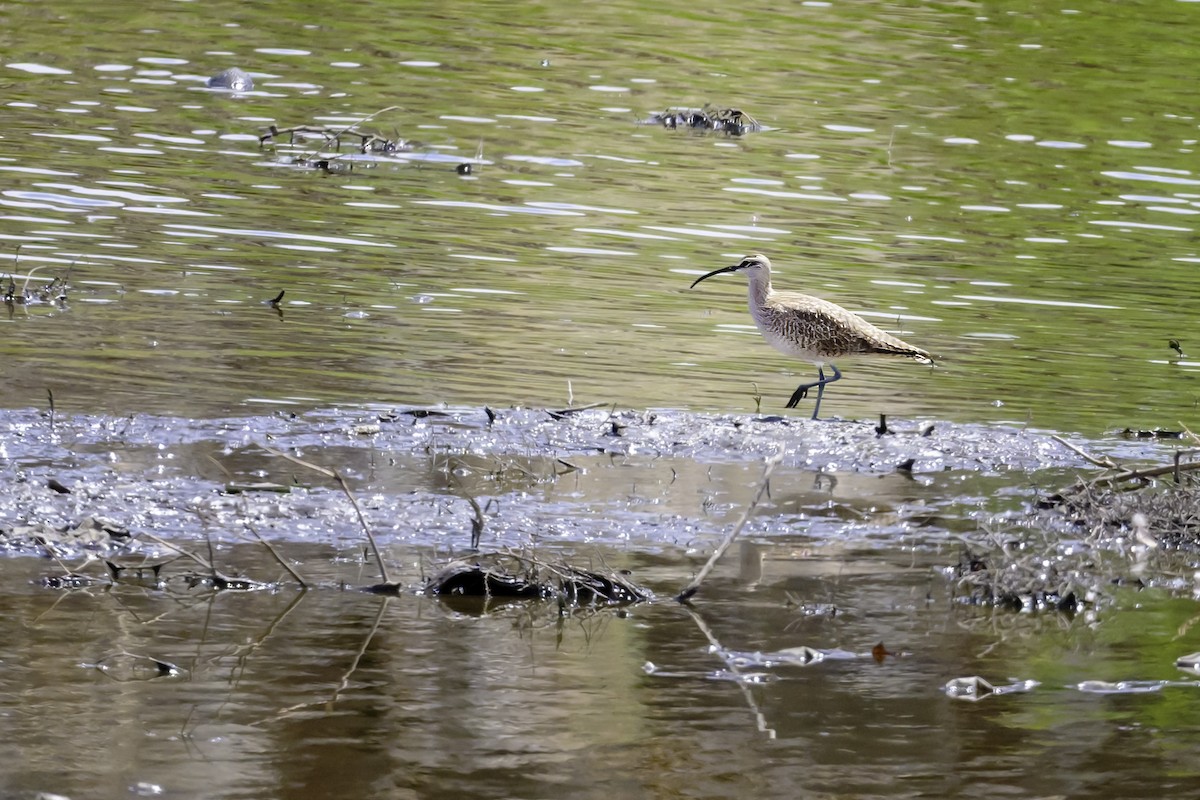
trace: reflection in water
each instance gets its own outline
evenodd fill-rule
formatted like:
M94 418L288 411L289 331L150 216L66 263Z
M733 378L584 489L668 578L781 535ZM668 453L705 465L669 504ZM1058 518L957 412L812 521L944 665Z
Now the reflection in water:
M109 590L53 591L20 584L49 570L44 561L10 560L11 588L3 594L0 683L7 734L1 745L8 791L119 795L137 783L160 785L167 796L477 796L560 797L565 780L579 796L683 794L724 794L727 782L765 797L793 797L800 784L810 792L879 796L943 795L948 781L981 795L1034 791L1071 796L1078 784L1106 780L1170 794L1171 778L1194 773L1196 693L1187 682L1109 706L1083 680L1121 639L1097 636L1083 621L973 611L926 600L929 564L919 560L863 575L846 574L839 559L814 554L811 573L747 586L731 575L707 583L691 610L669 603L561 614L553 604L516 603L482 616L460 613L422 597L379 598L335 588L339 566L322 547L288 545L283 553L323 589L245 593L115 586ZM942 685L963 674L1021 677L1044 684L1025 694L987 697L968 707L943 694ZM683 575L672 561L608 551L603 557L670 592ZM254 572L270 566L256 551L243 547L229 556ZM126 668L138 657L176 664L180 674ZM826 607L790 608L789 596L829 599ZM105 748L73 748L64 772L65 742L106 741ZM1149 714L1159 722L1132 740L1114 731L1136 729ZM995 624L1009 628L998 643Z

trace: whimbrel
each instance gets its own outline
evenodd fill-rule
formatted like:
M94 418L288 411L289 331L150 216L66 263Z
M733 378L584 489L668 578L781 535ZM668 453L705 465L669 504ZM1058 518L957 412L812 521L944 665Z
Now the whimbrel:
M768 343L783 353L814 363L818 367L819 381L799 385L785 407L793 408L816 386L818 393L812 419L817 419L825 385L840 379L843 375L830 360L844 356L863 354L882 354L909 357L921 363L933 364L933 360L929 353L891 335L838 305L816 297L796 292L774 291L771 282L771 265L767 257L757 254L744 257L740 263L715 270L696 279L691 286L722 273L745 271L749 284L749 308L758 328ZM833 376L826 379L823 369L827 364L833 371Z

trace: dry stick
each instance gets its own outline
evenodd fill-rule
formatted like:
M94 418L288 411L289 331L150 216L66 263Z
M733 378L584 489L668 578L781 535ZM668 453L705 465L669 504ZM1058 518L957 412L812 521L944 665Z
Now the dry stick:
M340 473L305 461L299 458L267 446L259 445L268 453L282 458L336 480L353 507L379 567L383 583L389 585L394 585L389 576L386 565L382 557L381 552L352 491Z
M48 540L43 537L40 542L47 555L58 564L66 576L70 577L79 574L76 570L71 569L63 560L56 546ZM82 566L86 566L88 562L86 560Z
M1109 483L1109 484L1118 483L1129 480L1138 480L1157 477L1177 472L1187 472L1200 470L1200 461L1175 466L1174 464L1146 469L1128 469L1116 475L1098 478L1090 483L1094 484Z
M1195 443L1200 443L1200 437L1181 422L1179 422L1180 427L1183 432Z
M719 545L705 565L690 583L679 594L675 599L682 603L690 599L698 590L702 582L734 540L740 533L768 487L770 477L775 469L782 460L782 452L768 459L757 491L753 499L744 511L743 515L735 527Z
M28 287L33 275L45 265L39 265L39 266L31 268L28 273L22 289L22 296L27 303L29 299Z
M217 572L213 564L206 561L200 557L169 542L148 532L142 531L139 536L147 538L195 562L216 575Z
M279 564L289 573L302 589L307 589L308 585L293 567L287 563L273 546L258 532L254 526L247 521L245 526L254 536L270 553Z
M261 536L254 526L247 521L245 526L254 536L270 553L274 558L296 581L302 589L308 589L307 584L294 568L285 562L281 556L269 542ZM211 455L207 455L208 459L225 474L227 483L233 484L233 475L227 468ZM249 516L245 494L243 494L241 503L245 518L248 520Z
M212 562L206 561L199 556L150 533L144 531L139 534L140 537L147 538L197 563L209 571L215 587L219 588L222 581L226 584L238 582L247 586L261 587L267 585L260 582L242 578L230 578L219 571ZM206 538L211 558L212 554L211 540L206 532Z
M611 404L606 401L602 402L597 402L581 406L568 406L570 407L554 410L546 409L547 413L564 415L568 415L607 406Z
M1058 435L1051 435L1050 438L1066 447L1094 465L1110 469L1119 469L1118 465L1108 458L1100 459L1093 456L1076 446L1067 441Z
M1200 461L1179 465L1174 464L1146 469L1128 469L1115 475L1101 477L1087 482L1083 482L1067 488L1048 498L1048 502L1056 504L1065 500L1068 495L1105 484L1113 485L1132 480L1144 480L1170 474L1177 474L1200 470Z
M468 493L466 496L473 510L471 546L473 550L478 550L485 527L485 518L481 507L474 496Z

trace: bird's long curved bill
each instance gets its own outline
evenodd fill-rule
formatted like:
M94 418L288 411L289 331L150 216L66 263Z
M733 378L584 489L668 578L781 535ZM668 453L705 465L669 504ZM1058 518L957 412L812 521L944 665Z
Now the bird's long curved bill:
M738 270L741 266L741 264L737 264L717 269L699 277L693 282L689 288L694 288L699 283L707 279L720 274L731 272Z

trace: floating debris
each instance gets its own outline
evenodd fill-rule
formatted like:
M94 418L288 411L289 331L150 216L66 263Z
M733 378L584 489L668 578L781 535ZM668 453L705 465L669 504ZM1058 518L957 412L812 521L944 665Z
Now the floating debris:
M63 575L45 576L39 579L37 583L44 588L53 589L76 589L91 586L100 582L99 578L73 573Z
M15 305L32 305L53 303L62 306L67 301L68 285L68 279L72 270L68 269L65 275L56 276L47 283L39 285L30 286L34 275L42 267L32 267L26 276L22 287L18 290L13 277L9 274L7 285L4 289L3 301L11 307ZM19 249L16 257L19 259Z
M671 107L662 112L655 112L640 124L661 125L665 128L673 130L681 128L695 130L721 132L735 136L761 131L765 128L748 114L736 108L713 108L707 104L701 108Z
M260 145L272 142L277 138L287 136L289 144L295 144L299 140L321 140L321 148L340 150L343 144L343 139L357 140L356 145L361 154L376 154L389 155L413 150L418 143L401 138L389 138L374 132L359 131L356 126L344 127L314 126L303 125L284 128L271 125L259 137Z
M1200 652L1187 655L1181 657L1176 660L1175 665L1178 669L1200 676Z
M1183 431L1173 430L1168 430L1159 428L1150 430L1137 430L1126 428L1120 432L1120 435L1128 439L1182 439L1185 435Z
M360 127L370 120L387 112L401 110L399 106L392 106L366 116L351 124L338 127L331 126L299 125L288 127L269 126L259 135L260 146L274 145L282 140L285 146L318 142L316 151L288 156L280 160L293 166L320 169L330 172L348 172L357 167L371 168L384 164L411 163L452 165L460 175L472 175L475 167L491 163L484 159L482 142L473 157L461 157L434 150L414 141L364 129ZM344 144L356 147L357 153L341 153Z
M178 677L184 674L184 670L174 663L146 655L122 651L102 657L93 663L82 665L94 669L118 682L126 682L167 677Z
M709 648L732 668L768 668L780 666L808 666L828 661L875 659L879 663L885 655L896 656L900 655L886 650L880 642L871 652L857 653L839 648L816 648L805 645L769 652L746 652L721 649L714 646Z
M707 675L710 680L729 681L743 684L754 685L760 685L779 680L778 676L768 673L757 672L747 673L743 673L727 670L715 670Z
M1096 694L1141 694L1157 692L1173 683L1168 681L1138 681L1134 680L1113 682L1098 680L1087 680L1076 684L1075 688L1082 692Z
M231 67L208 78L205 83L209 88L225 90L238 93L252 91L254 87L253 78L245 71L236 67Z
M971 676L953 679L947 682L943 688L944 692L951 698L975 702L989 696L1013 693L1023 693L1031 691L1040 684L1037 680L1028 680L1018 681L1008 685L996 686L980 676Z
M226 494L244 494L258 492L262 492L284 494L290 493L294 487L270 481L258 481L260 482L240 483L228 483L223 487Z

